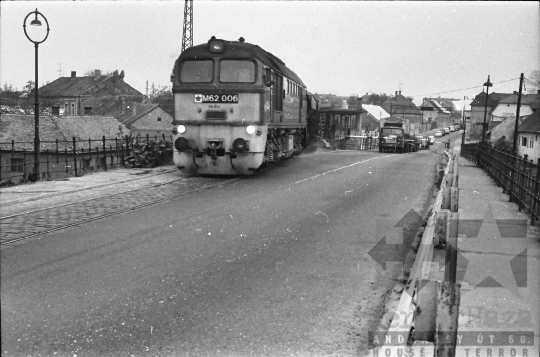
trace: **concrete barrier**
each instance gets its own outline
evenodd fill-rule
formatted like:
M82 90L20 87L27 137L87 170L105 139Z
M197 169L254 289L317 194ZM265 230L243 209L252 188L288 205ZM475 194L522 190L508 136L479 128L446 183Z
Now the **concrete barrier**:
M389 356L400 355L404 348L412 348L406 345L411 336L415 341L412 347L423 345L423 355L434 355L438 353L445 356L452 356L455 351L455 338L457 331L457 323L460 286L456 284L457 240L458 221L459 217L458 208L459 197L457 156L446 151L448 160L440 187L435 200L414 262L410 272L407 284L401 296L386 336L395 336L399 334L401 343L394 342L382 346L381 350ZM433 250L435 245L445 245L446 249L445 276L445 281L430 280L430 276L433 260ZM414 336L410 335L414 326Z

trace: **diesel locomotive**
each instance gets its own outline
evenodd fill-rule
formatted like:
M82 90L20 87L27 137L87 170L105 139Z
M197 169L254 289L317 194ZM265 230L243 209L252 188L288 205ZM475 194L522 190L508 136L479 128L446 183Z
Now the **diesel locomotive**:
M277 57L256 45L247 43L242 37L237 41L228 41L212 37L208 42L185 50L176 61L171 78L174 98L173 159L176 166L186 174L233 175L248 175L265 164L271 164L302 152L307 142L306 134L307 114L312 101L302 80Z

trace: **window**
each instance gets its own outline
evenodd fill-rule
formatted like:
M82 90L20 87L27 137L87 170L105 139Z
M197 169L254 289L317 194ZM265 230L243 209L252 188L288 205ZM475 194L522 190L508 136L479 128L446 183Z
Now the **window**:
M181 66L180 75L180 81L184 83L207 83L212 82L213 76L213 60L197 60L195 61L184 61Z
M91 114L92 107L84 107L84 114Z
M71 103L71 114L76 114L75 109L75 103Z
M69 110L68 103L65 103L65 106L64 115L68 115L69 114Z
M529 148L533 148L534 144L534 141L532 137L530 137L528 141L528 146Z
M527 146L527 137L523 136L521 138L521 145L525 147Z
M157 121L161 121L161 119L163 118L159 117L158 116Z
M273 87L272 96L272 103L274 110L278 111L282 111L283 109L283 99L285 91L285 89L283 89L283 77L277 73L273 72L273 79L275 83Z
M251 83L255 82L255 63L249 60L222 60L220 64L220 82L243 83Z
M24 172L24 159L14 158L12 158L11 161L10 165L11 167L11 172Z

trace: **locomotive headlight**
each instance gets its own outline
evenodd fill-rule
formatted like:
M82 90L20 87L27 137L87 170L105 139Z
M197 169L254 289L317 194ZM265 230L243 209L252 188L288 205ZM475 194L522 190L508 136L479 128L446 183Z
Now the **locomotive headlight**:
M179 134L181 134L185 133L186 129L187 128L183 125L179 125L177 129Z
M224 42L223 40L215 39L215 37L212 37L208 43L209 49L209 51L212 53L223 53L224 49Z
M255 133L256 129L255 126L250 125L246 127L246 131L249 135L253 135L251 134Z

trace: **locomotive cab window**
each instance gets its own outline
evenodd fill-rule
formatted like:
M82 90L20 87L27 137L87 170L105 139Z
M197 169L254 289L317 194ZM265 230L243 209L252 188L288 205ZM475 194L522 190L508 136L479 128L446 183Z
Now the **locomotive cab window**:
M213 60L193 60L191 61L185 61L181 64L180 77L180 81L184 83L208 83L212 82L213 78Z
M222 60L220 63L220 77L219 75L220 82L239 83L255 83L255 62L248 60Z

